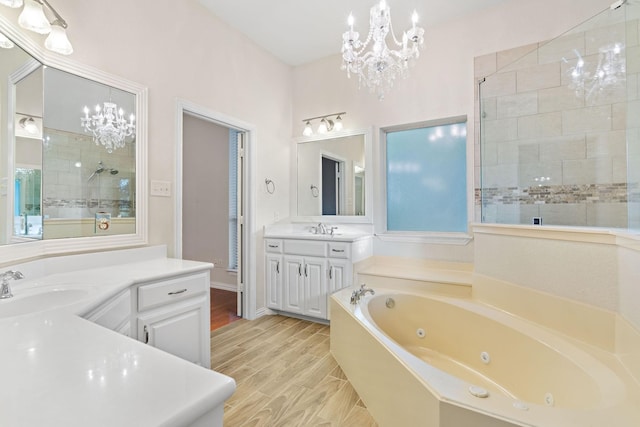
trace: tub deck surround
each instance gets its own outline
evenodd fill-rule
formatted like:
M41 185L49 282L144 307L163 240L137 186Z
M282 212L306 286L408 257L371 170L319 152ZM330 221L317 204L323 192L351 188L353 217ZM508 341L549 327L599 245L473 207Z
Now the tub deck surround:
M368 296L357 306L349 305L349 290L338 291L331 299L331 351L371 413L382 426L403 426L418 425L443 427L464 425L485 426L533 426L556 427L613 425L620 427L640 425L640 388L616 354L571 338L473 299L449 296L395 284L389 289L377 288L375 297ZM468 391L473 384L489 391L489 398L478 398ZM395 300L394 308L386 308L387 297Z
M472 284L473 278L472 265L464 263L443 262L374 256L363 261L354 266L357 274L358 283L364 283L371 287L388 287L396 282L404 288L410 287L419 291L428 290L432 292L468 297L472 295Z
M18 316L1 318L2 307L0 303L0 366L7 366L0 383L0 401L4 402L0 416L0 425L41 426L129 426L198 426L211 425L212 420L222 420L223 402L236 390L233 379L162 351L93 323L80 317L134 284L206 271L212 264L165 258L165 247L153 247L110 252L76 255L42 260L11 266L25 274L26 279L12 283L16 299L36 288L62 284L85 285L92 288L90 296L70 305Z

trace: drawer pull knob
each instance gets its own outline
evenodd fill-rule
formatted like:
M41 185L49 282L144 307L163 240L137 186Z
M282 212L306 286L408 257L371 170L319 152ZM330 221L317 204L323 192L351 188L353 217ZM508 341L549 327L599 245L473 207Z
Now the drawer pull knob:
M168 295L174 295L183 293L187 291L187 289L186 288L176 291L169 292Z
M345 252L345 251L343 248L342 250L336 249L332 249L332 252L341 253Z

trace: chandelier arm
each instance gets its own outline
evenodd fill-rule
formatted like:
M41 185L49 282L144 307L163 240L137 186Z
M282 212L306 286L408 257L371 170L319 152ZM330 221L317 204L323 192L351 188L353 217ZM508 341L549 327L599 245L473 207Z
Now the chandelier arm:
M393 28L391 20L389 22L389 33L391 33L394 43L399 47L403 47L403 46L402 42L399 42L396 37Z

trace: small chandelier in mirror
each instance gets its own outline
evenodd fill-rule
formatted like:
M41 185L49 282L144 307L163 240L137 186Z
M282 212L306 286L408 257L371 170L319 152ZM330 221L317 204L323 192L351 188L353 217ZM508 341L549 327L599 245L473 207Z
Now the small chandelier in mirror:
M102 109L98 104L95 108L95 113L89 116L89 109L86 105L84 108L84 117L81 118L81 124L85 132L92 133L96 145L100 145L104 146L108 153L112 153L116 149L125 147L126 138L135 134L135 126L134 122L135 118L133 114L129 115L129 120L125 119L125 115L122 108L118 108L116 103L111 102L104 102Z
M397 39L392 27L390 15L390 9L385 0L381 1L370 9L370 27L366 40L362 41L358 32L354 30L354 20L353 15L349 15L348 22L349 30L344 33L342 39L342 54L343 60L342 69L346 70L349 78L352 74L358 75L360 85L364 84L373 92L377 92L379 99L383 99L385 91L391 88L397 75L406 77L410 61L419 57L419 49L424 43L424 29L417 26L418 16L414 10L412 17L412 27L403 33L401 41ZM387 36L391 33L391 47L387 43Z

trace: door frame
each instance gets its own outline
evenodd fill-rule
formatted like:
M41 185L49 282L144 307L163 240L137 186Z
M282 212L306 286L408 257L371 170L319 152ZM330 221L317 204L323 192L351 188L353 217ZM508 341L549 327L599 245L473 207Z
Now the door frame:
M213 123L244 132L246 137L244 150L245 164L242 178L245 184L245 190L243 196L245 230L241 243L244 249L245 257L242 263L244 282L244 289L242 313L244 318L251 320L256 319L256 243L253 237L255 233L255 209L257 197L254 182L256 164L255 160L256 130L254 125L182 99L177 99L175 114L176 127L175 180L175 222L174 253L176 258L182 258L183 188L183 114L188 114Z

